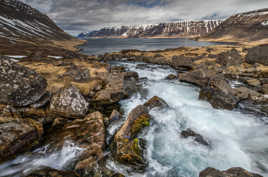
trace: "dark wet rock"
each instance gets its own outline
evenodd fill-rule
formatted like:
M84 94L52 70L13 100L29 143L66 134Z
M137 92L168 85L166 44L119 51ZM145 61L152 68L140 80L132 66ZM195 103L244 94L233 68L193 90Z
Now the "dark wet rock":
M21 106L27 106L36 102L43 96L46 92L47 83L45 79L34 71L27 68L7 59L0 59L0 103L7 104L20 107Z
M241 101L240 101L238 106L243 112L250 113L261 116L268 116L268 101L264 102L257 102L252 100L246 99Z
M192 137L196 142L205 146L209 146L209 143L202 137L203 136L199 134L190 129L188 129L186 130L181 132L181 136L184 138L187 138Z
M38 144L41 137L43 133L43 125L38 122L34 120L27 118L24 119L20 118L4 117L0 116L0 162L8 158L11 158L18 153L23 152Z
M144 156L146 141L139 137L143 130L150 125L151 116L149 115L149 111L156 107L164 108L163 107L167 106L165 101L158 97L154 97L143 105L139 105L130 112L127 119L121 128L116 132L111 148L114 156L117 161L124 164L132 167L136 171L140 172L144 171L148 164Z
M24 176L27 177L79 177L78 175L73 172L67 172L59 171L55 169L47 168L44 169L35 171L34 171L29 174L30 175Z
M201 87L206 87L208 85L210 78L216 76L216 71L211 70L199 69L197 70L196 70L180 74L179 75L179 79L180 81L189 83L194 84Z
M253 173L252 173L242 168L237 167L235 168L231 168L225 171L220 171L216 169L210 167L200 172L199 177L261 177L263 176Z
M219 109L221 108L231 110L237 107L237 103L239 102L239 99L233 95L233 91L228 82L224 79L220 77L216 77L212 79L211 79L209 83L209 86L207 87L202 88L199 95L199 99L208 101L213 107Z
M88 111L88 108L89 104L77 88L73 86L68 86L70 87L63 88L61 89L56 93L52 96L50 105L50 109L53 113L64 117L71 118L84 117Z
M146 64L137 64L136 67L136 69L145 69L149 66Z
M173 74L171 74L167 76L166 79L169 80L173 80L177 79L177 76Z
M239 52L235 49L232 49L232 50L218 54L216 58L217 58L216 61L217 63L223 66L227 66L228 68L228 66L237 65L241 64L243 61L242 57Z
M40 100L35 103L31 105L30 106L30 107L35 108L40 108L44 106L49 103L51 96L52 95L48 92L46 92L40 99Z
M249 62L247 63L252 64L259 63L267 66L268 64L268 45L266 44L258 46L248 49L248 53L246 57L246 62Z

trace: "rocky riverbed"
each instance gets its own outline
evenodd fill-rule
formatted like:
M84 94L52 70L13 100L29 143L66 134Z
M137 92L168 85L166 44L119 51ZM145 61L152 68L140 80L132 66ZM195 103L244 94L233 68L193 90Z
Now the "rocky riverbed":
M73 59L60 59L45 57L40 60L35 60L28 58L16 60L6 57L1 57L0 78L1 101L0 110L1 114L0 125L0 176L138 176L198 176L202 169L201 177L222 175L253 176L258 176L243 169L263 174L267 173L267 163L265 159L265 144L260 143L266 141L266 107L267 100L265 88L266 65L261 61L265 60L265 46L242 50L236 46L220 46L216 47L182 48L170 50L152 52L132 51L124 51L97 57L84 57ZM110 63L115 60L122 60L139 61L163 65L149 65L145 63ZM256 51L259 57L255 57L259 64L252 64ZM200 89L194 86L182 83L186 81L197 85ZM212 167L223 170L230 168L227 172L206 167ZM235 111L225 111L221 108ZM237 166L245 168L231 168ZM258 148L253 144L259 144Z

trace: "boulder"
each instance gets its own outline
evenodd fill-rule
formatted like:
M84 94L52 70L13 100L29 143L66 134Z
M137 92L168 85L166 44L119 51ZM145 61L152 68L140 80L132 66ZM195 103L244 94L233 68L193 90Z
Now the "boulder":
M90 74L88 69L87 68L83 68L75 65L73 64L71 64L70 67L68 67L66 72L63 75L63 77L68 77L72 78L73 81L80 82L88 82L90 79Z
M253 173L252 173L242 168L231 168L225 171L220 171L216 169L210 167L200 172L199 177L261 177L263 176Z
M258 79L250 79L246 81L249 86L258 87L262 84L261 83Z
M198 69L199 70L190 71L185 73L179 74L179 79L180 81L190 83L196 85L200 87L205 87L207 86L209 81L211 77L213 77L217 74L216 72L212 70Z
M180 55L178 56L173 56L172 59L171 65L176 69L180 69L184 68L188 70L190 70L194 68L194 62L196 59L192 57L189 57L184 55Z
M132 94L138 90L137 86L138 74L135 72L124 72L122 73L111 73L107 79L107 83L104 89L103 89L96 93L95 97L92 99L96 102L98 102L102 104L112 104L120 101L121 99L129 97Z
M142 133L144 129L150 125L151 116L149 115L149 111L154 108L158 107L162 108L168 105L165 101L158 97L153 97L147 102L143 105L139 105L130 112L125 122L115 135L114 140L111 148L114 156L117 161L126 165L131 166L135 170L140 172L144 171L147 165L147 162L144 156L146 141L138 137Z
M19 107L27 106L35 103L46 93L47 81L41 76L34 71L27 68L7 59L0 59L0 103L7 104Z
M253 64L258 63L262 64L266 66L268 65L268 44L263 44L265 45L261 45L248 49L248 54L246 56L246 62L250 64Z
M39 142L43 133L43 125L38 122L34 120L28 118L22 119L23 118L4 117L0 116L0 162L7 159L8 158L10 158L18 153L23 152L28 150Z
M209 146L209 143L202 137L203 136L199 134L190 129L188 129L181 132L181 137L186 138L192 137L196 142L205 146Z
M199 95L199 99L208 101L213 107L219 109L221 108L231 110L237 107L237 102L238 104L239 100L238 98L234 96L233 91L233 89L232 89L227 81L221 77L216 77L211 79L207 87L202 88Z
M57 115L69 118L75 118L84 117L88 111L88 108L89 104L77 88L73 86L69 86L69 87L62 88L52 96L50 104L50 111Z
M225 67L231 66L234 65L240 65L243 61L242 57L239 52L235 49L232 49L232 50L225 52L223 52L217 55L216 58L216 62L221 65Z

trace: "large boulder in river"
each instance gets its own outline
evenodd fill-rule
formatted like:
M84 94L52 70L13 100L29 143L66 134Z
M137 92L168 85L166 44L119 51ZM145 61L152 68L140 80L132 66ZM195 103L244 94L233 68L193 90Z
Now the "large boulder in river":
M34 145L38 145L37 144L41 137L43 133L43 129L42 124L34 120L28 118L22 119L23 118L1 117L0 115L0 162L7 159L8 158L10 158L18 153L23 152L29 149Z
M160 98L155 96L143 105L139 105L130 112L127 119L123 125L118 131L115 135L114 140L112 144L112 150L116 160L126 165L131 166L134 170L139 171L143 171L147 165L146 158L145 160L144 154L145 144L146 144L144 140L138 137L138 136L144 129L150 125L151 116L149 114L150 110L157 107L162 108L167 106L166 102Z
M248 53L246 57L246 61L250 64L252 64L259 63L267 66L268 64L268 44L266 44L258 46L248 49Z
M244 169L240 168L231 168L225 171L220 171L216 169L212 168L208 168L199 173L199 177L261 177L263 176L253 173L252 173Z
M77 88L73 86L71 86L64 88L60 89L57 93L55 93L51 99L50 108L51 112L60 116L71 118L84 117L88 111L88 108L89 104Z
M45 79L34 71L29 69L14 62L10 60L1 58L0 61L0 103L5 104L21 107L30 105L38 101L46 92L47 83Z
M203 136L190 129L188 129L181 132L181 137L184 138L193 138L195 142L196 142L205 146L209 146L209 144L203 137Z

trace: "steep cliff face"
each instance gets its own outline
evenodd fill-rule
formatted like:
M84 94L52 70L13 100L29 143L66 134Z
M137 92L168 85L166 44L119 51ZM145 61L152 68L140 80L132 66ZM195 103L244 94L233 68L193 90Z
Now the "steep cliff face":
M212 38L224 38L222 37L229 38L234 38L252 40L259 40L264 38L268 38L268 8L266 9L262 9L260 10L243 13L237 14L232 16L219 25L212 33L207 36L207 37Z
M134 37L144 37L167 36L179 36L183 37L192 36L202 36L207 34L213 31L222 21L220 20L212 20L208 21L182 21L174 23L162 23L154 25L147 25L127 26L123 26L119 28L104 28L97 31L95 31L87 33L82 33L78 36L81 38L100 37L123 37L127 38Z
M51 39L57 40L64 39L70 39L71 37L58 27L53 21L49 19L49 17L41 13L37 10L19 1L15 0L0 0L0 38L8 38L9 40L24 39L22 40Z

